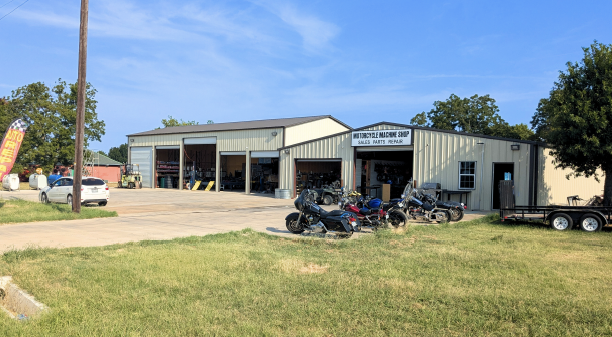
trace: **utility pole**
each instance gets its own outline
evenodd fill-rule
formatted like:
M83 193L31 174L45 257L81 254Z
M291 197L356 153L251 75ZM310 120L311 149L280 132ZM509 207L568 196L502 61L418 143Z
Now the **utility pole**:
M74 166L72 210L75 213L81 213L81 201L82 177L83 161L84 139L85 104L86 100L86 72L87 50L88 13L88 0L81 0L80 30L79 47L78 76L77 110L76 123L75 148L75 166Z

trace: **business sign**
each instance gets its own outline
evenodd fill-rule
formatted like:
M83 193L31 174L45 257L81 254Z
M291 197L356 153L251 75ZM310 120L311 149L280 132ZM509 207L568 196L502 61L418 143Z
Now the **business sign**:
M352 132L352 146L405 146L412 145L412 129L399 129L397 130L389 130L367 131L356 131Z
M2 181L5 175L9 174L14 164L28 125L20 119L16 119L11 123L6 132L0 147L0 181Z

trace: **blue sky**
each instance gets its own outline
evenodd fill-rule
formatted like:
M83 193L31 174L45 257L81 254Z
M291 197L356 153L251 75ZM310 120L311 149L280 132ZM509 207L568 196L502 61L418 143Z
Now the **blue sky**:
M126 134L154 129L168 115L188 120L221 122L330 114L354 127L382 121L406 123L417 113L430 110L435 100L444 100L454 93L462 97L489 94L497 100L501 116L511 123L529 123L540 98L545 98L566 62L581 60L582 48L594 42L612 43L612 2L604 1L328 1L177 1L95 0L90 3L88 79L98 91L98 114L108 125L102 143L92 144L92 148L104 150L124 142ZM77 77L79 1L31 0L0 21L0 96L6 96L17 87L38 81L52 85L59 77L73 83ZM0 18L24 1L16 0L0 9ZM0 0L0 7L11 0Z

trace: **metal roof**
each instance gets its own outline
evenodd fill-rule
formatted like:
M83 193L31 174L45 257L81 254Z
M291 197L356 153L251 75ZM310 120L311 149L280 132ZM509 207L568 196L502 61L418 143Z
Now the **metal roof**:
M95 160L94 165L97 166L119 166L123 164L106 156L102 154L98 154L99 158L99 162L98 160Z
M205 132L228 131L250 129L283 128L289 127L306 123L327 118L329 118L350 129L353 129L351 127L338 120L330 115L323 115L319 116L301 117L249 121L195 125L171 127L163 128L127 135L128 137L133 136L144 136L168 134Z
M517 143L521 143L539 145L543 146L548 147L547 143L538 141L521 140L512 138L508 138L492 136L487 135L470 133L453 130L447 130L425 127L383 121L374 124L368 125L361 127L326 136L290 145L278 149L281 150L321 140L334 137L355 131L359 131L381 125L389 125L401 127L431 131L454 134L470 136L480 138L499 140L506 141L511 141Z

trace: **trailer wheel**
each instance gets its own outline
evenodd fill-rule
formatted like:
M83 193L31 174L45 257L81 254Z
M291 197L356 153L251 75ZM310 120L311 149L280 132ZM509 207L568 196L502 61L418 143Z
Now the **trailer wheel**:
M588 213L581 217L580 222L580 228L584 231L589 232L593 232L600 231L602 228L602 222L600 218L594 214L590 213Z
M560 231L570 229L573 227L573 222L571 218L567 214L563 213L557 213L552 217L550 221L552 228Z

